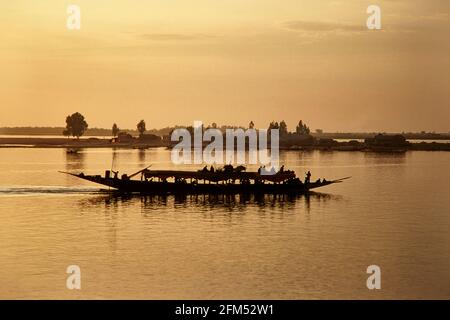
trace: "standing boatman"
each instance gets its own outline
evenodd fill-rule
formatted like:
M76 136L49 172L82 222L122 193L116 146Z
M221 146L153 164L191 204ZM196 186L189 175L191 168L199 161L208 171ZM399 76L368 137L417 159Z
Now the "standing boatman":
M306 174L305 183L305 184L309 184L310 182L311 174L309 170Z

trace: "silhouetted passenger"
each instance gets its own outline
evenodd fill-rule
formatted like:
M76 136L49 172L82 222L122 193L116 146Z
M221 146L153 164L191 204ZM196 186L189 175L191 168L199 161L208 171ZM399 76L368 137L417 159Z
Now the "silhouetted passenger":
M227 173L233 172L233 167L230 163L229 165L225 165L223 168L223 171Z
M306 174L305 183L305 184L309 184L310 182L311 174L309 170Z

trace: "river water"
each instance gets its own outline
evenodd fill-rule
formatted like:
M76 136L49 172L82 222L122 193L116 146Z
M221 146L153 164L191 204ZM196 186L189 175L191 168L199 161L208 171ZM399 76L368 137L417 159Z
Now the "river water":
M170 161L170 152L164 149L136 150L85 149L76 154L67 154L61 149L12 148L0 150L0 298L84 299L90 298L159 299L262 299L401 298L450 298L450 153L442 152L373 153L353 152L281 152L281 160L285 167L294 170L303 177L304 171L311 170L314 180L321 176L330 179L353 176L343 183L322 188L320 193L296 197L232 197L220 196L152 197L115 197L97 186L57 172L58 170L99 174L112 167L128 174L153 163L153 169L174 168ZM370 290L366 287L367 269L371 264L381 267L381 290ZM81 290L66 289L67 270L68 265L78 265L81 270Z

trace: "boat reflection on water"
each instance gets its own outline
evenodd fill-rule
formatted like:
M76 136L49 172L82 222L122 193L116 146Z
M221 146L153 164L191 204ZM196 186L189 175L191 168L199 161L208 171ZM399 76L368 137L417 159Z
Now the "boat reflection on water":
M343 196L314 192L303 194L292 195L286 194L223 194L199 194L191 195L187 194L167 195L153 195L125 194L112 192L91 198L80 200L80 207L102 207L107 210L118 211L126 207L134 207L138 206L145 211L150 210L174 210L186 208L197 209L200 211L212 211L216 209L235 211L246 211L250 208L263 209L272 208L280 210L293 210L300 207L304 207L309 212L311 206L311 202L318 203L323 203L331 201L341 201Z

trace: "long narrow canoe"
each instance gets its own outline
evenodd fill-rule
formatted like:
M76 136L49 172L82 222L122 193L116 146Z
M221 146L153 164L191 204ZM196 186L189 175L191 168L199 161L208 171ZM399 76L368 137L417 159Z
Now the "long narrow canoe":
M305 193L310 190L341 182L349 177L339 179L330 181L325 180L307 183L303 183L298 179L291 175L292 171L289 171L289 176L284 175L277 178L275 176L261 176L258 172L224 173L211 173L186 171L153 171L150 175L143 177L139 180L131 179L125 175L121 177L111 177L106 173L104 177L100 175L90 175L62 172L78 178L102 185L115 189L120 192L127 193L166 194L176 194L180 193L193 194L243 194L247 193L260 194L276 194ZM174 178L174 181L169 181L168 178ZM152 179L157 177L157 182ZM149 176L153 177L148 181ZM187 182L189 178L192 182Z

